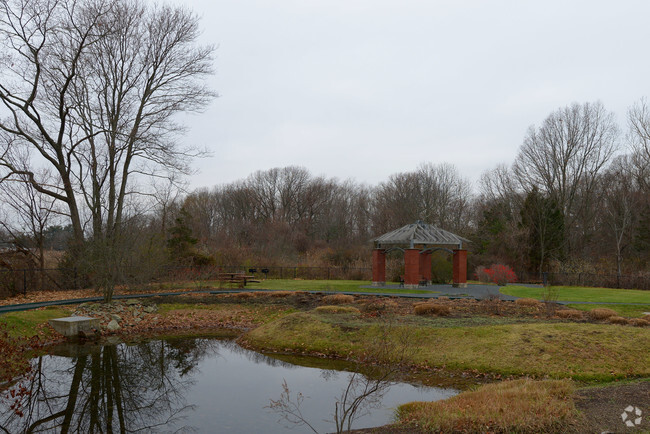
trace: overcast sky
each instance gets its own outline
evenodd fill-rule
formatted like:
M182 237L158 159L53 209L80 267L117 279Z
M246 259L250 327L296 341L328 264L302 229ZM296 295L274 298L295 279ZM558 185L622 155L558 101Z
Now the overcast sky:
M186 4L202 17L202 42L217 45L214 76L210 84L220 95L206 112L189 118L187 141L208 148L214 155L196 162L200 173L191 178L191 187L208 187L244 178L254 171L290 165L304 166L314 174L376 185L394 173L414 170L421 162L449 162L456 166L462 175L475 182L483 171L513 160L529 125L538 125L553 111L574 102L602 101L624 127L626 108L650 92L650 58L648 54L650 1L592 1L332 0L185 0Z

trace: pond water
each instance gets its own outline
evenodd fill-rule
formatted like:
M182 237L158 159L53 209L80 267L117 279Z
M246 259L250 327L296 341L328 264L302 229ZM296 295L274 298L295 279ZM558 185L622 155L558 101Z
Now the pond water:
M20 392L13 398L5 391L0 399L0 429L10 433L37 432L155 432L257 433L312 432L308 427L282 420L282 413L269 407L271 400L280 400L286 383L293 404L301 393L304 399L299 407L303 417L319 432L332 432L337 429L332 419L336 403L350 384L356 394L365 386L372 385L372 375L365 376L335 369L324 369L302 366L241 348L231 340L208 338L175 338L149 341L136 344L90 345L67 344L52 349L51 354L33 359L33 373L10 389ZM377 404L353 423L352 428L380 426L391 422L397 405L414 400L440 400L456 394L457 390L419 386L402 383L381 383L388 388L371 397ZM309 359L301 358L299 363L310 364Z

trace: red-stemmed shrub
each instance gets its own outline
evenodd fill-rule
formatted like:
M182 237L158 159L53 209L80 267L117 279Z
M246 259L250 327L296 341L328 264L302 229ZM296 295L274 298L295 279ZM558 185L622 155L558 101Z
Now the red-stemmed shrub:
M490 268L478 267L475 272L475 277L482 282L492 282L498 285L503 286L509 283L513 283L517 281L517 277L514 271L508 266L501 264L492 264Z

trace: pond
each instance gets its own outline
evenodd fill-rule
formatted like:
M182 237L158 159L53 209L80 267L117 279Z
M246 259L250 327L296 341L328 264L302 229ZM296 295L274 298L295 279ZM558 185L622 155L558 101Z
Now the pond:
M11 433L34 432L212 432L253 433L311 432L308 426L290 422L282 418L284 413L290 420L296 416L270 408L271 399L291 405L303 398L299 408L303 418L319 432L332 432L337 429L333 421L334 408L347 388L358 394L364 387L373 386L372 377L340 370L346 366L329 366L325 369L303 366L323 363L322 359L299 358L297 365L285 356L282 360L244 349L231 340L210 338L176 338L129 344L67 344L53 348L50 354L33 359L33 373L10 389L18 393L13 397L4 391L0 400L0 429ZM427 387L395 382L381 382L381 390L369 397L373 408L358 412L353 428L380 426L391 422L397 405L414 400L440 400L457 394L456 389ZM282 399L285 381L290 402Z

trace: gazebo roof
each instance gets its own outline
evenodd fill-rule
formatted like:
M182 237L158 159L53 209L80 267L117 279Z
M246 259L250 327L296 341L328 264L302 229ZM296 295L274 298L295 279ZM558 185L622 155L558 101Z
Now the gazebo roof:
M433 225L427 224L421 221L417 221L416 223L410 224L380 236L372 240L379 246L384 245L409 244L412 248L415 244L423 245L452 246L462 248L463 242L469 242L469 240L437 227Z

